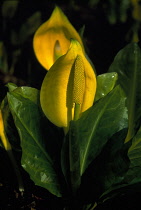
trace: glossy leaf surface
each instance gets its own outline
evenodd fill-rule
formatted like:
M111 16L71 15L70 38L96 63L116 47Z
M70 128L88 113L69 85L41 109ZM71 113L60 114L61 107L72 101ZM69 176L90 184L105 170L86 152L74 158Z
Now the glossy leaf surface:
M130 140L134 135L136 131L134 131L138 128L139 124L138 125L140 118L141 120L141 105L140 107L141 101L141 53L140 49L137 43L131 43L121 50L116 56L111 66L110 67L109 72L117 72L118 74L118 82L121 86L125 92L127 96L127 102L129 117L129 126L128 135L126 138L126 142Z
M76 138L79 138L80 143L80 174L82 175L91 162L99 155L102 149L112 135L122 129L127 127L127 110L125 106L125 96L122 90L118 85L117 87L106 96L104 97L100 100L92 107L84 113L82 114L81 118L77 121L75 123L78 128Z
M106 144L102 149L100 153L94 160L90 165L85 172L82 177L81 184L81 188L82 196L84 196L83 200L84 199L92 200L90 201L93 202L95 197L95 199L99 198L101 199L97 202L102 202L103 200L110 199L113 195L117 194L112 191L118 188L122 188L124 177L128 169L129 165L129 159L127 155L128 146L124 143L124 139L126 135L127 131L127 129L123 129L116 133L108 140ZM111 194L109 193L112 192Z
M30 88L27 95L23 95L27 92L21 88L18 92L18 89L12 92L8 93L8 100L13 117L20 136L21 141L22 153L22 165L26 171L30 174L31 179L35 182L35 184L45 188L55 195L60 197L61 195L60 185L58 179L53 160L50 157L46 150L45 141L49 141L49 139L43 139L43 135L41 131L41 125L42 115L38 105L37 106L38 96L38 91L34 89ZM33 96L30 100L29 93ZM21 94L22 90L24 92Z
M129 149L128 154L130 161L131 161L129 170L127 174L126 178L130 183L131 184L139 183L140 182L141 184L141 127L134 138L133 138L131 147Z
M95 98L95 102L109 93L114 87L116 83L118 76L119 75L115 72L110 72L112 73L108 73L102 74L97 76L97 86Z

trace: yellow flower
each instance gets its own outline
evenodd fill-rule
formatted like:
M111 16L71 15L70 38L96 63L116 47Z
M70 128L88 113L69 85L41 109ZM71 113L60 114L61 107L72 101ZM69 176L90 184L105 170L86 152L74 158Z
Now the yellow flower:
M2 111L0 109L0 137L4 147L6 150L11 150L12 149L10 144L7 138L5 133L3 119L2 115Z
M93 105L94 98L96 90L96 77L94 71L92 67L86 58L84 54L81 46L78 41L72 39L70 46L67 53L59 58L50 69L46 75L42 84L40 96L41 106L45 114L50 121L57 126L67 128L69 127L69 122L74 119L75 112L76 108L79 113L76 113L77 117L75 117L76 120L81 114L83 112Z
M35 54L38 60L45 69L49 70L58 57L62 56L62 55L66 54L67 51L70 45L70 39L72 38L78 40L82 47L83 49L83 44L81 38L77 32L60 8L56 6L50 18L44 23L39 27L34 36L33 41L33 46Z

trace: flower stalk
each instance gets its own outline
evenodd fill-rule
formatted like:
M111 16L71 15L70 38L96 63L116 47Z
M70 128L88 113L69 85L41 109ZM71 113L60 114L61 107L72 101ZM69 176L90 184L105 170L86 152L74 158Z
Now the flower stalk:
M22 177L16 161L14 156L13 153L11 145L5 133L4 125L3 121L2 112L0 109L0 137L3 145L5 149L6 150L10 160L15 172L18 182L19 190L21 193L22 195L24 191L24 187Z

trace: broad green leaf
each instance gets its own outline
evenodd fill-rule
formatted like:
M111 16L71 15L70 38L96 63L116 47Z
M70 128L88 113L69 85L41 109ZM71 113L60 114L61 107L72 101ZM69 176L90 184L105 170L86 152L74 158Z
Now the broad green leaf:
M124 139L127 133L127 128L125 129L123 129L113 135L111 139L108 142L102 152L102 156L101 154L99 158L100 159L99 166L102 161L103 166L102 168L104 169L103 176L100 172L99 177L101 177L101 183L102 181L105 189L104 190L110 189L111 187L121 183L124 179L124 176L127 171L129 167L130 162L127 154L128 152L129 145L128 144L124 144ZM104 157L106 157L106 160L104 160Z
M129 193L129 191L135 192L135 193L141 189L141 127L133 139L131 145L131 141L127 143L129 144L128 147L129 147L128 151L127 155L128 153L129 160L130 162L128 167L129 167L126 173L123 178L124 178L121 183L112 187L102 194L101 199L106 200L119 195L119 194L124 193L124 194Z
M126 99L124 93L120 87L121 86L118 86L115 88L107 95L100 100L92 107L88 110L82 114L81 118L78 121L74 122L77 127L77 131L76 138L79 138L80 150L80 174L82 175L91 162L99 155L102 149L107 142L110 137L115 133L127 127L127 110L125 106L125 101Z
M113 72L109 73L102 74L97 76L97 88L95 98L95 102L109 93L114 87L116 83L118 77L117 73Z
M19 87L15 89L14 88L14 92L22 96L23 97L28 99L34 103L38 105L39 103L39 90L38 90L35 88L34 88L23 86L24 87Z
M138 132L134 138L133 138L131 147L129 149L128 154L131 161L131 165L135 167L140 166L141 168L141 127Z
M59 197L61 196L60 184L57 175L56 169L53 161L47 152L46 149L45 141L50 141L50 139L43 139L43 136L41 130L42 119L42 115L40 110L37 104L28 98L25 97L25 98L21 95L13 91L13 92L8 93L8 100L9 104L14 120L14 121L19 133L21 141L22 153L22 165L24 168L29 174L31 178L35 183L35 184L45 188L53 194ZM38 98L38 93L37 96Z
M15 149L17 151L21 151L20 143L19 140L19 136L17 132L17 130L13 121L13 117L11 115L10 108L9 110L9 105L7 99L7 97L6 96L2 102L1 107L1 108L3 116L4 122L5 131L9 141L11 144L13 149ZM24 86L22 87L18 87L14 84L13 83L9 83L5 86L7 86L9 90L9 92L13 91L19 94L24 97L29 99L36 104L40 103L39 102L39 91L37 89L29 87Z
M19 87L13 83L9 83L5 86L7 86L9 90L9 92L13 91L22 96L29 99L33 102L37 104L39 104L39 90L38 90L35 88L25 86Z
M139 48L137 43L132 43L128 45L117 54L111 66L110 67L109 72L117 72L118 74L118 82L121 86L125 92L127 97L127 103L129 118L129 127L128 134L126 138L125 142L129 141L134 135L139 126L139 124L138 124L141 119L141 105L140 107L141 101L141 53L140 48Z
M125 179L128 180L128 181L130 185L133 184L141 182L141 127L134 138L133 138L131 147L129 149L128 154L131 164L130 162L130 166L129 171L128 171L126 176Z
M104 196L104 199L106 199L106 195L109 196L109 192L113 191L113 188L118 188L123 185L122 181L124 180L124 176L126 173L129 167L129 159L127 153L129 148L127 144L124 144L124 140L127 132L127 129L123 129L113 135L102 149L100 153L94 160L90 165L85 172L82 177L81 186L81 191L83 195L84 193L84 198L83 200L87 198L89 200L94 201L94 198L98 198Z
M121 196L123 201L123 196L125 197L125 201L126 203L128 197L128 201L130 198L132 205L133 203L132 197L133 195L134 200L136 195L140 195L141 191L141 182L138 182L140 183L134 184L129 185L124 183L121 185L114 186L112 191L110 190L109 192L107 191L101 196L98 202L99 204L103 203L108 200L114 204L115 203L114 200L115 197L116 201L120 201ZM132 209L136 209L136 202L134 208L130 208ZM123 207L125 208L121 208L123 209L131 209L129 208ZM116 208L119 209L120 209L120 208Z
M43 113L40 108L40 101L39 90L38 90L35 88L34 88L23 86L24 87L19 87L15 89L14 88L14 93L16 93L22 97L29 99L31 101L37 105L40 111L40 117L42 117L41 121L41 125L40 126L42 135L44 139L50 139L50 141L47 141L46 144L47 144L46 147L48 148L48 152L49 152L51 156L54 160L59 158L60 154L59 154L61 149L63 136L63 131L52 124L50 123ZM54 149L54 145L56 145L56 146ZM57 162L59 163L59 159Z

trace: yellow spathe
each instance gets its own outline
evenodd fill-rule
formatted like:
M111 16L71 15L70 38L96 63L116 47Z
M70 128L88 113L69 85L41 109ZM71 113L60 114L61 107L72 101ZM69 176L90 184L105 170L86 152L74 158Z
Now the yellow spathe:
M70 45L70 39L72 38L78 40L79 42L82 46L83 48L83 44L81 38L75 29L69 21L68 19L59 7L56 6L50 18L44 23L39 27L34 36L33 41L33 46L35 54L37 58L40 63L45 69L49 70L58 57L62 56L62 55L66 54L67 51Z
M6 150L11 150L12 149L10 144L7 138L5 133L3 119L2 115L2 111L0 109L0 137L4 147Z
M86 58L84 54L81 46L78 41L72 39L70 46L67 53L59 58L50 69L46 75L43 81L40 94L40 100L43 111L49 120L54 124L59 127L68 128L70 120L73 120L74 114L74 108L75 104L80 104L80 114L86 110L93 105L96 89L96 77L94 71L92 67Z

